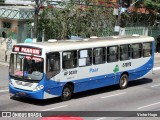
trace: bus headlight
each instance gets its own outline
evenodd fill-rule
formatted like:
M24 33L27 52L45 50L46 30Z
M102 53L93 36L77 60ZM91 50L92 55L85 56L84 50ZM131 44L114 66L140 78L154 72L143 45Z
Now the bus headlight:
M13 86L13 84L11 80L9 80L9 85Z
M32 91L38 91L44 88L44 86L42 85L38 86Z

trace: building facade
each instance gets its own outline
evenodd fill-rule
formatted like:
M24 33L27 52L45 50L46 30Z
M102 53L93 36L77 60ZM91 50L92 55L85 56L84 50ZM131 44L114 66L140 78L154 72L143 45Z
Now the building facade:
M34 9L32 8L27 7L23 6L6 6L8 7L4 6L0 6L0 31L1 33L4 32L6 33L6 37L14 39L18 40L16 41L19 42L23 42L24 39L28 37L29 37L27 30L28 26L27 22L32 19L33 19L34 11ZM2 37L2 34L1 35Z
M32 20L34 16L34 2L31 2L31 0L25 1L27 0L5 0L2 2L0 2L0 62L9 62L10 54L12 47L14 44L24 42L25 39L32 36L29 29L28 22Z

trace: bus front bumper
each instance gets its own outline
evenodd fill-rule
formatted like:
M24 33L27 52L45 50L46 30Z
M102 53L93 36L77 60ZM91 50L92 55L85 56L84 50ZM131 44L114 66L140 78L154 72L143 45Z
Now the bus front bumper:
M10 94L15 96L18 97L28 97L36 99L45 99L43 98L44 94L44 91L43 90L35 91L28 91L16 88L12 87L14 86L9 85L9 92Z

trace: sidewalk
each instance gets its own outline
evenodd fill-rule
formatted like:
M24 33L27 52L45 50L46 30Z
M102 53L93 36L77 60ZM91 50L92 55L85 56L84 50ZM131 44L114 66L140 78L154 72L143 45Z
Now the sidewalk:
M160 67L160 53L155 53L155 57L153 58L155 58L154 63L154 67Z
M13 45L17 44L16 43L16 40L12 40L9 38L0 38L0 65L3 65L8 66L9 61L10 57L10 54L12 50Z
M154 63L154 67L160 67L160 53L155 53L155 57L153 58L155 58ZM0 61L0 66L7 66L5 67L9 66L9 61L5 62Z

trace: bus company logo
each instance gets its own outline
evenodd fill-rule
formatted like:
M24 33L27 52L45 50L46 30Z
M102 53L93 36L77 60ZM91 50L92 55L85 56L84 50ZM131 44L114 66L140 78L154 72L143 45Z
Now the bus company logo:
M113 71L115 73L117 73L119 71L119 67L120 66L116 65Z
M126 62L128 63L124 63L123 62L122 67L127 67L131 66L131 62Z

